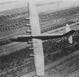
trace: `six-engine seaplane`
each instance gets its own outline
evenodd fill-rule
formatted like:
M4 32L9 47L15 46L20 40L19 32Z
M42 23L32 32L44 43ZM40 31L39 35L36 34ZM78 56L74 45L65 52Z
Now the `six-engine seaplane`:
M30 5L28 5L29 11L29 15L30 19L29 17L31 29L31 35L21 35L14 37L10 39L12 42L29 42L27 41L32 40L33 44L34 59L35 66L36 76L34 77L45 77L45 70L44 66L45 68L44 59L44 55L42 41L43 40L53 39L60 38L67 36L69 43L72 44L73 42L73 41L72 37L75 31L76 30L71 30L70 25L66 24L65 31L65 33L63 34L56 34L58 33L54 34L41 34L40 26L38 14L37 9L35 6L35 4L33 0L29 0L28 4ZM21 77L28 77L27 74L24 76Z
M29 0L28 6L29 10L29 15L30 19L29 17L31 29L31 35L20 35L10 39L11 41L16 42L29 42L27 41L32 40L33 44L34 59L35 66L35 70L36 72L35 77L45 77L45 69L44 58L44 54L43 49L42 40L46 40L51 39L61 38L65 36L67 36L69 43L72 44L73 42L72 35L74 34L75 30L71 30L70 25L66 24L65 31L65 33L63 34L41 34L40 26L38 14L37 10L35 6L35 2L34 4L33 0ZM24 76L21 77L28 77L27 74Z

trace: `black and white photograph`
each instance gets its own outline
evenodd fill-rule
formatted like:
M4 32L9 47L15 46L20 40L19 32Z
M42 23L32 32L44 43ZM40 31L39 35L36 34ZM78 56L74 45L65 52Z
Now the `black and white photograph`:
M79 77L79 0L0 0L0 77Z

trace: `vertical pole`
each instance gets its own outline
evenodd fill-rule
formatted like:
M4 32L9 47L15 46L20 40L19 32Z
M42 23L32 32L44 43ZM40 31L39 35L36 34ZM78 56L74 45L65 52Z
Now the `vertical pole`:
M36 39L32 39L33 43L34 53L34 58L36 71L36 75L39 76L44 76L44 56L43 49L42 40ZM29 3L29 7L30 17L30 21L32 33L32 35L40 35L41 32L40 27L38 14L36 8L36 7L33 0L30 0Z

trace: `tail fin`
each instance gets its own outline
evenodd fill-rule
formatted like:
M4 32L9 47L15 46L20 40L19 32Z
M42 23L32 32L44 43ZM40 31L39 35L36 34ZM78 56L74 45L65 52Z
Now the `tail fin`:
M71 31L70 25L66 24L66 28L64 29L66 29L66 33L70 31ZM69 43L72 44L73 43L73 39L71 34L68 38Z
M66 29L66 33L70 31L71 31L70 25L66 24L66 28L64 29Z

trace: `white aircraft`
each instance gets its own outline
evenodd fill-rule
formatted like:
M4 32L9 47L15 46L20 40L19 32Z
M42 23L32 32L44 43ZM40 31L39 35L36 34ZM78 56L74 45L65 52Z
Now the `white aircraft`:
M30 21L32 35L20 35L16 37L10 39L11 41L16 42L26 42L30 40L34 41L33 42L33 46L34 52L33 50L34 54L34 59L36 71L36 76L34 77L44 77L45 75L45 71L44 64L45 66L44 61L44 56L43 49L42 40L46 40L51 39L61 38L67 36L68 36L68 39L69 43L73 44L71 43L73 43L72 36L75 31L73 30L71 30L70 25L66 24L65 31L65 33L63 34L54 34L56 35L52 34L45 34L47 35L41 34L39 19L38 14L36 10L35 4L34 4L33 0L29 0L29 4L28 2L29 6L28 4L29 8L29 15L30 19L29 17ZM24 76L27 77L27 76L28 75Z

